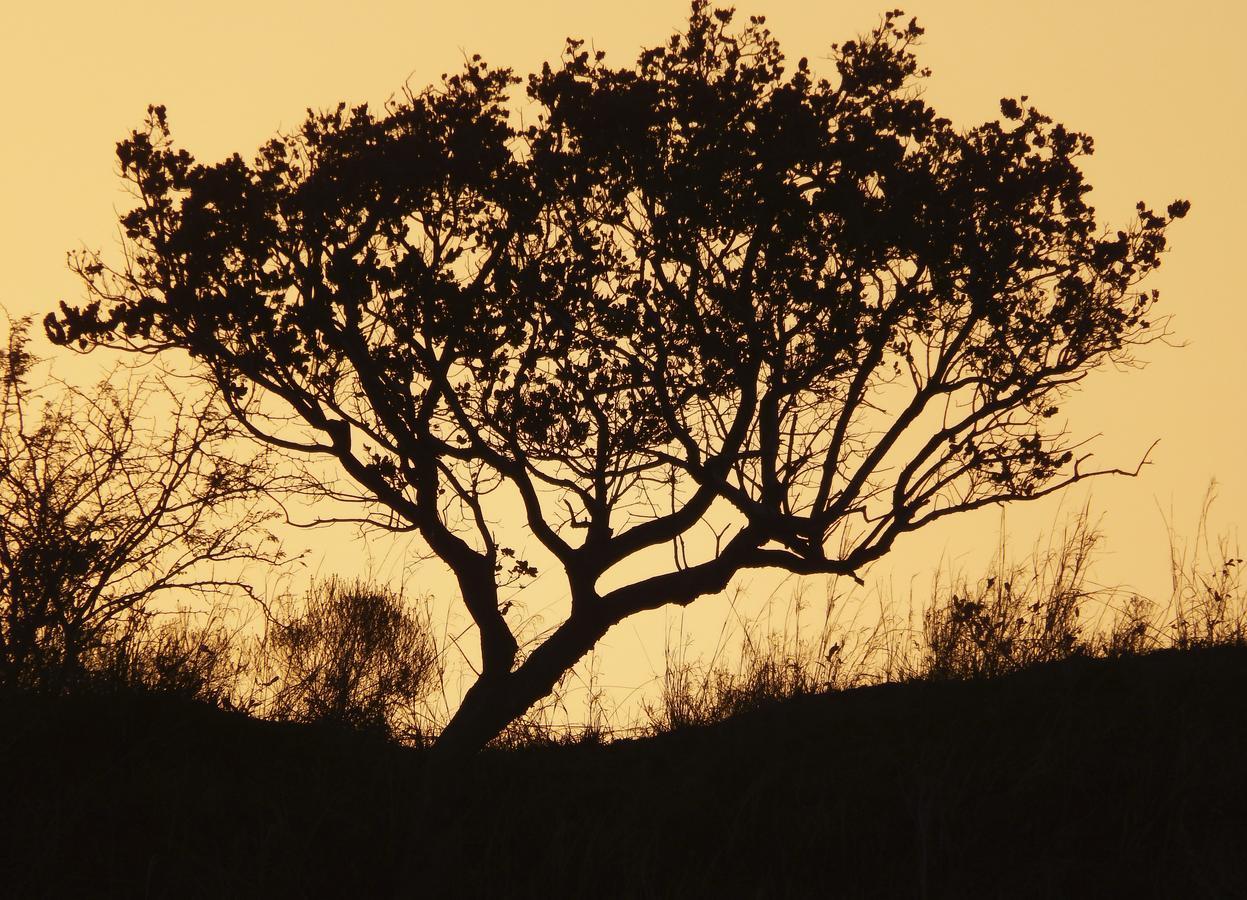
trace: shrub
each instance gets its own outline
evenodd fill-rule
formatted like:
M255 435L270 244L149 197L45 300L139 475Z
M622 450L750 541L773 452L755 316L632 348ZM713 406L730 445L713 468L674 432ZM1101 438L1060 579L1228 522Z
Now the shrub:
M291 721L328 723L418 741L429 729L429 719L420 705L441 683L441 661L426 612L406 604L400 594L359 581L348 582L333 578L313 585L299 611L288 604L270 630L265 647L266 669L277 685L269 711L274 717Z
M249 682L253 660L234 631L226 627L224 612L215 610L205 617L196 617L184 609L172 620L157 626L152 614L134 614L106 640L94 647L84 660L83 688L96 692L139 692L163 694L225 708L249 711L255 706L255 694Z

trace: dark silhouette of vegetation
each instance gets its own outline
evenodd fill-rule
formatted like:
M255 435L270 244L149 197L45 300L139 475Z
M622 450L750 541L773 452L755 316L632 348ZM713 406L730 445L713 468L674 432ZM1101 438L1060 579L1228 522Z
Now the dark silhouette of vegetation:
M1246 896L1247 602L1237 544L1208 536L1208 499L1191 544L1170 533L1171 596L1162 604L1091 580L1100 535L1085 509L1021 563L1001 552L977 578L946 571L904 621L881 599L879 621L846 620L844 586L906 533L957 512L1042 496L1111 469L1090 469L1083 446L1055 420L1061 399L1088 374L1166 333L1137 282L1157 265L1182 201L1114 233L1096 224L1077 163L1092 145L1018 101L1001 101L1002 120L959 131L924 105L913 47L922 30L891 12L870 35L834 48L835 81L817 80L804 60L787 72L760 18L734 31L732 14L695 1L688 30L618 71L573 40L562 62L528 79L527 128L508 117L510 73L471 59L464 73L374 112L340 107L267 144L256 161L202 166L173 146L163 108L118 148L139 205L125 216L125 265L79 255L89 302L47 317L48 334L66 345L188 352L200 368L190 382L124 369L90 392L37 376L24 321L11 325L0 364L0 865L14 896ZM328 500L326 517L419 536L452 568L480 638L479 678L447 721L444 660L426 604L383 586L332 578L264 604L265 632L249 631L229 599L251 593L237 567L279 562L259 498L280 488ZM591 650L606 631L632 613L723 591L742 568L837 576L813 622L800 591L778 626L729 602L741 643L692 661L681 630L637 722L618 721ZM547 558L567 575L571 614L535 639L510 587L528 582ZM573 684L586 690L584 722L571 724ZM171 601L205 595L219 603L205 614ZM241 432L260 441L260 456L239 456ZM629 584L625 564L657 572ZM277 483L277 455L298 474ZM444 752L478 751L448 769Z
M456 779L427 779L429 757L346 731L265 722L155 697L72 698L53 703L29 696L0 696L0 863L13 896L174 897L372 896L649 897L1238 897L1247 892L1242 836L1247 828L1247 722L1240 709L1247 682L1247 650L1217 647L1106 660L1077 657L992 679L887 685L801 698L710 726L601 747L574 746L486 752L468 761Z
M972 585L963 582L951 591L945 602L933 604L923 615L923 634L926 657L919 665L922 676L937 679L995 677L1018 669L1067 658L1084 650L1085 605L1095 592L1087 583L1093 552L1100 538L1084 511L1055 547L1034 556L1028 564L1008 565L1002 549L993 572Z
M1111 230L1097 222L1079 164L1093 143L1017 99L1002 99L1000 119L959 129L925 103L914 46L923 29L892 11L870 34L832 47L833 76L821 78L804 59L788 66L760 16L736 27L732 13L695 0L687 29L620 69L573 39L559 63L529 77L522 126L507 103L518 78L473 56L462 72L374 109L341 105L266 143L255 159L202 164L174 144L163 106L117 148L122 172L139 202L121 218L127 245L122 264L88 252L75 259L89 298L45 319L50 338L67 346L189 352L251 436L300 460L332 460L351 485L309 470L307 490L362 504L355 521L419 535L453 571L480 638L480 674L439 738L447 752L476 751L532 706L616 624L637 613L723 591L739 571L758 568L852 576L890 551L899 537L961 512L1044 496L1094 475L1138 470L1090 467L1084 444L1059 423L1060 403L1085 376L1165 334L1141 280L1160 264L1167 226L1189 208L1179 200L1159 214L1140 202L1133 222ZM534 575L534 551L564 573L571 611L536 647L521 655L503 588ZM962 603L950 640L1028 641L990 618L1010 605L1001 583L990 597ZM675 564L655 571L664 546ZM523 528L507 529L517 503Z
M1170 570L1172 578L1173 645L1181 650L1229 644L1247 645L1247 590L1242 581L1242 561L1240 546L1227 535L1221 535L1214 541L1207 528L1210 508L1215 497L1215 483L1209 487L1193 538L1189 543L1181 541L1170 525ZM1136 617L1146 621L1148 613L1145 609ZM1144 625L1144 634L1150 631Z
M216 415L209 397L197 402L151 375L117 372L88 392L47 378L45 366L30 354L26 321L11 323L0 356L0 688L59 692L79 687L106 671L169 688L178 677L220 682L226 673L204 668L213 654L199 651L193 626L179 633L154 628L149 620L154 602L161 597L175 600L249 589L237 576L240 565L277 563L281 553L262 525L272 515L258 502L270 474L263 456L240 457L228 441L235 428L229 418ZM176 673L175 658L196 665Z
M325 723L374 732L411 743L421 743L431 724L428 714L422 714L421 702L441 686L442 664L425 607L407 605L400 595L362 583L331 579L313 585L297 606L292 604L271 626L264 649L265 675L278 684L267 714L282 720Z
M1165 607L1092 585L1088 573L1099 537L1085 510L1050 545L1019 564L1001 554L984 576L941 580L908 643L873 628L864 653L827 613L816 631L743 632L735 661L702 667L672 653L640 740L626 740L591 708L586 727L561 731L541 707L518 718L449 780L432 756L396 744L424 745L437 724L415 714L443 675L425 608L380 587L328 579L278 606L266 636L249 646L218 617L165 621L137 605L103 639L87 642L79 663L91 691L0 691L0 861L8 890L18 896L482 896L609 896L1239 896L1247 889L1241 837L1247 827L1246 722L1238 706L1247 685L1247 595L1238 579L1238 546L1208 537L1206 504L1192 546L1170 537L1174 593ZM1096 603L1121 607L1106 629L1094 625L1087 610ZM271 697L254 680L275 678Z
M1076 658L1117 659L1165 650L1247 647L1247 590L1239 579L1240 549L1226 534L1212 540L1208 532L1209 508L1215 493L1210 489L1191 542L1184 542L1170 529L1172 593L1165 603L1092 582L1091 571L1103 537L1085 507L1022 561L1011 561L1003 545L988 571L975 578L941 570L930 595L909 622L899 620L895 601L881 601L877 618L860 628L841 620L846 598L832 593L816 628L802 630L801 615L807 604L799 595L783 614L783 629L763 628L755 621L743 620L736 645L716 644L711 662L687 658L683 645L669 642L658 691L643 704L645 724L620 727L617 734L662 734L715 723L801 697L879 684L984 680Z
M183 609L170 620L160 621L156 613L132 609L122 625L92 647L83 662L84 677L76 686L77 692L88 691L94 694L156 694L216 707L254 713L260 711L252 677L256 660L235 628L227 627L224 610L212 609L205 615Z

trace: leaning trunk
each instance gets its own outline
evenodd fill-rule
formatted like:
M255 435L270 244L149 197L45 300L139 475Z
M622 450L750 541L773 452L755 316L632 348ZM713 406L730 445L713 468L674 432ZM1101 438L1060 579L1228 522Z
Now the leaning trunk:
M435 749L440 757L464 757L477 752L552 690L560 677L592 649L613 623L603 618L580 613L572 615L514 671L482 675L465 695L460 706L436 742Z

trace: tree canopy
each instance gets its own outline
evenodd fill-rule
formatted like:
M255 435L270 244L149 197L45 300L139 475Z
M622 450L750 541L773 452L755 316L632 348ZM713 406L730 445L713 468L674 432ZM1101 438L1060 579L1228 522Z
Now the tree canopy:
M117 147L121 170L138 202L121 218L128 247L120 265L92 252L74 257L89 297L46 318L49 335L62 344L188 351L253 437L294 454L337 461L377 526L415 531L453 571L481 639L482 672L442 737L447 747L477 748L544 694L612 626L633 613L718 592L746 567L851 575L889 551L899 535L982 505L1036 498L1098 473L1057 416L1062 397L1089 372L1164 334L1140 281L1161 262L1167 226L1189 208L1180 200L1159 214L1141 202L1131 223L1115 231L1098 224L1078 162L1093 151L1090 137L1065 128L1020 99L1003 99L999 120L959 129L924 102L915 45L923 29L893 10L868 35L831 47L835 73L821 78L804 58L789 66L760 16L738 25L732 12L695 0L687 28L620 69L572 39L561 59L524 81L473 56L459 73L385 103L310 112L301 129L268 141L254 158L202 164L174 144L162 106ZM527 531L567 576L571 615L522 659L498 587L534 568L498 538L495 512L518 498ZM683 539L719 516L712 551L608 590L599 584L617 564Z

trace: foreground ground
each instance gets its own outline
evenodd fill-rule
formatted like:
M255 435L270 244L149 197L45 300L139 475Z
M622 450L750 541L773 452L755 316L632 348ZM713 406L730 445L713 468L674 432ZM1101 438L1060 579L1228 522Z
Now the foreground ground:
M1247 897L1247 648L1218 648L1112 660L1072 660L989 682L889 685L803 699L714 726L610 745L490 752L456 772L426 778L422 753L308 726L278 725L148 697L44 702L21 696L0 701L0 891L20 897L443 896Z

